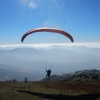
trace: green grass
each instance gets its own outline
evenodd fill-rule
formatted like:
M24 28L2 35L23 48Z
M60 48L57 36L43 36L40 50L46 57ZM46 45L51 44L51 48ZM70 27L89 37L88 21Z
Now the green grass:
M79 100L100 100L100 83L94 82L83 82L85 83L77 82L73 81L75 82L68 81L70 82L64 81L60 81L58 82L26 82L28 83L22 82L0 82L0 100L67 100L65 99L70 100L76 100L74 99ZM84 99L79 99L82 98Z

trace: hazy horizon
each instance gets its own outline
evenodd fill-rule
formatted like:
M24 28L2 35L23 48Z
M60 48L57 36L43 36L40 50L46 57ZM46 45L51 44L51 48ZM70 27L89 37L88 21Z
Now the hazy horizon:
M40 48L31 46L27 47L21 48L21 46L12 48L12 46L8 48L4 48L0 49L0 64L5 64L13 66L15 65L17 68L17 64L21 69L25 68L22 66L25 66L27 68L28 65L31 66L30 68L35 69L33 68L32 67L32 65L35 65L39 67L41 66L45 66L44 69L49 68L51 64L55 70L55 68L54 66L60 66L56 69L60 68L59 72L60 71L63 69L59 67L61 66L65 66L62 68L70 69L71 72L71 67L64 67L67 66L73 66L72 68L73 72L75 70L82 69L84 68L79 68L81 65L88 69L89 68L93 68L95 69L98 65L98 69L100 65L99 61L100 57L100 48L94 48L82 46L70 46L54 45L50 45L45 47ZM2 51L5 50L7 51ZM40 65L39 64L40 62ZM87 66L89 67L86 67Z

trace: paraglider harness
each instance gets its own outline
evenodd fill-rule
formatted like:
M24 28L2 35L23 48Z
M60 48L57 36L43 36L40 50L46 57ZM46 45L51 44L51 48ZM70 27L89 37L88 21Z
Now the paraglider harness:
M47 75L45 76L49 78L52 71L49 69L47 70L46 68Z

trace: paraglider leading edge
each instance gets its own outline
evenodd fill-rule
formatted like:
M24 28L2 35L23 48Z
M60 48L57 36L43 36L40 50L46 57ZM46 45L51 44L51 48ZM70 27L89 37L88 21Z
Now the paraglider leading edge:
M29 31L24 34L21 39L21 42L23 42L26 37L27 36L33 33L38 32L49 32L58 33L63 35L69 38L71 41L72 43L74 41L72 36L68 33L62 30L55 28L36 28L34 29Z

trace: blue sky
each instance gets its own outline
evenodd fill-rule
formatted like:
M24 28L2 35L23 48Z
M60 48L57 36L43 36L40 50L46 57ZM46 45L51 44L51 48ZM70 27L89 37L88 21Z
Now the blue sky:
M24 33L32 29L40 27L46 27L59 28L64 30L71 34L73 37L75 42L100 42L100 0L0 0L0 45L9 44L21 44L21 38ZM54 43L52 42L65 43L70 42L70 40L66 38L66 37L59 34L43 33L38 33L33 35L33 34L29 36L25 39L24 43Z

